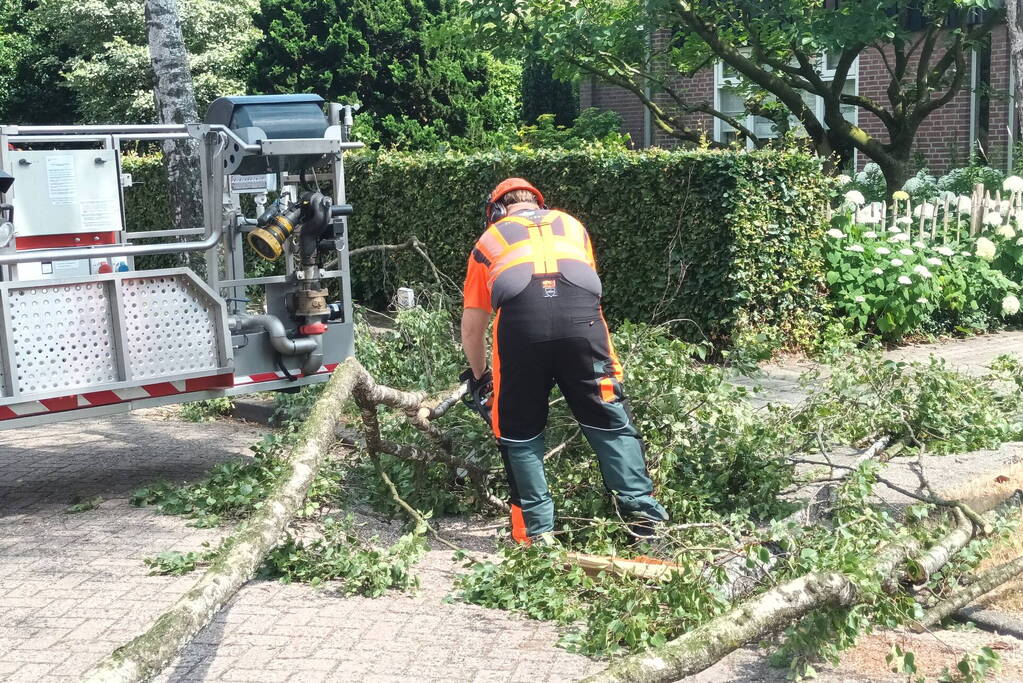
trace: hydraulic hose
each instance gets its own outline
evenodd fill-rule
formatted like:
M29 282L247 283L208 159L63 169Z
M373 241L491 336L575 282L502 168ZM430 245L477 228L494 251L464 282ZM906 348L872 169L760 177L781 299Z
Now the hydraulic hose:
M262 330L266 332L272 347L283 356L293 356L306 355L311 357L305 360L303 366L303 372L309 374L306 368L312 361L311 356L318 356L316 369L319 369L322 353L318 353L320 346L318 340L313 337L307 337L292 339L287 336L283 322L278 317L267 314L260 315L243 315L229 316L229 327L232 333L254 332Z

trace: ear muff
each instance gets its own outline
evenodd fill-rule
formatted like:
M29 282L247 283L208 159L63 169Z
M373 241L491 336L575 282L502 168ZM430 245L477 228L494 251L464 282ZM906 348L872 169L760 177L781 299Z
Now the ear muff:
M507 209L505 205L499 201L486 201L485 216L487 225L497 222L507 215Z

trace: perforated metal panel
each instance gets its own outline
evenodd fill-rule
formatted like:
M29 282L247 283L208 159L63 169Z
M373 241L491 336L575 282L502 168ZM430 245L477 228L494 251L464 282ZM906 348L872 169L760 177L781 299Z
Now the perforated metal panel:
M210 306L204 293L183 275L165 276L123 280L123 312L129 363L132 379L146 379L206 370L215 370L219 366L215 310Z
M120 380L115 354L108 282L84 282L67 285L45 286L11 289L9 295L10 321L13 344L13 358L19 391L24 394L39 393L57 389L72 389L112 383Z

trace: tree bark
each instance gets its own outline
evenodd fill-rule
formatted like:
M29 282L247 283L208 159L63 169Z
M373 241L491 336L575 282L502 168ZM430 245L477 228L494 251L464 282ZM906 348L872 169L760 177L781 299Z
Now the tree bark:
M199 120L192 79L188 62L188 53L183 40L176 0L145 0L145 17L151 63L154 74L154 97L160 123L165 124L195 123ZM198 141L191 139L163 141L162 146L164 162L167 172L172 224L174 229L202 229L203 217L198 149Z
M701 672L744 644L780 629L815 610L825 606L851 606L859 600L859 590L851 579L839 572L816 572L790 581L767 591L656 649L628 656L615 662L602 672L585 679L583 683L609 683L614 680L641 683L670 682ZM902 542L889 544L880 550L873 568L882 578L882 591L893 593L909 575L908 569L924 561L933 572L940 568L936 562L947 561L955 554L948 549L964 547L958 526L923 554L919 540L910 538ZM989 519L998 516L1006 504L1018 504L1018 496L1014 496L984 517ZM1003 565L1006 574L1015 568Z
M192 639L254 574L299 509L317 473L321 463L335 441L335 428L341 416L341 407L367 373L357 361L350 359L337 368L301 429L289 461L291 471L259 510L242 524L225 544L224 549L194 586L157 619L149 629L102 660L86 674L85 680L91 683L134 682L148 680L160 672Z
M1023 125L1023 0L1007 0L1006 4L1010 59L1013 68L1014 82L1009 85L1013 90L1016 113L1016 127ZM1010 131L1010 135L1015 135L1015 131Z
M927 611L921 619L913 627L916 632L923 632L928 627L950 616L978 598L990 592L1010 580L1023 573L1023 555L1011 561L986 571L979 575L974 582L961 591Z

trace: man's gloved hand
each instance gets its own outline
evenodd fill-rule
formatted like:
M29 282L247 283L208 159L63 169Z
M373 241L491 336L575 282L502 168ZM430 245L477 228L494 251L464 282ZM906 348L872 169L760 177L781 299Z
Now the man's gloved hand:
M465 403L481 415L488 425L491 424L490 399L493 392L493 383L492 374L489 367L478 380L470 367L460 375L459 379L467 384L467 392L463 398Z

